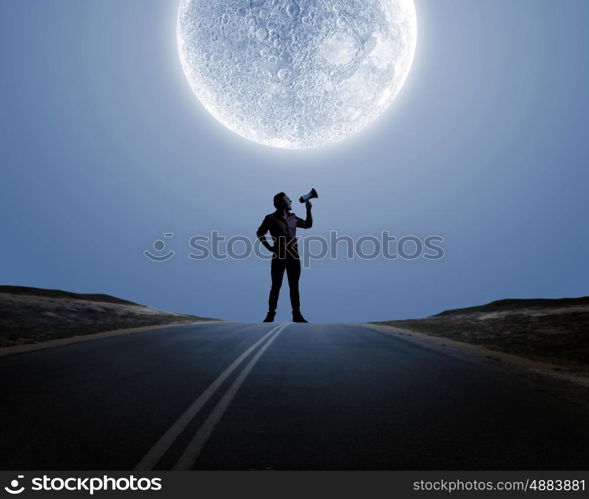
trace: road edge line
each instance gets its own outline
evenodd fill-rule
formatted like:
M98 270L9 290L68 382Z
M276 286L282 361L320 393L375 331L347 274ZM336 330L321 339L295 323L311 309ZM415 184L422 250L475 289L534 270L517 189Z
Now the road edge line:
M415 344L425 348L476 364L492 368L501 368L501 370L508 366L526 372L538 374L562 381L572 383L585 389L589 387L589 376L564 371L555 371L554 368L562 368L563 366L545 361L541 361L506 352L491 349L484 346L466 342L462 342L454 339L382 324L362 323L361 327Z
M181 322L121 329L111 330L83 335L62 338L36 343L17 345L6 347L0 347L0 358L12 355L53 348L83 342L116 336L143 332L162 328L215 323L222 323L226 321L196 321L192 322Z

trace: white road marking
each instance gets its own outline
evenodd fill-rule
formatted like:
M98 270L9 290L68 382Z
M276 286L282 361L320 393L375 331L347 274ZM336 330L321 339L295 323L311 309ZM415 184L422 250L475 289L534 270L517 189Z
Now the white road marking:
M257 362L273 342L279 335L289 324L287 323L282 325L274 334L272 338L267 341L263 347L261 347L239 374L232 384L225 393L199 429L174 466L173 470L190 470L194 465L207 441L213 432L217 424L220 420L246 378Z
M152 470L177 438L224 382L256 348L275 332L289 324L279 324L272 329L247 349L228 366L205 390L186 410L166 432L162 436L135 467L135 470Z
M204 325L213 323L222 324L226 321L198 321L196 322L189 322L157 325L107 331L70 337L51 340L30 344L17 345L6 347L0 347L0 357L16 354L47 349L62 346L104 338L115 336L119 336L166 328Z

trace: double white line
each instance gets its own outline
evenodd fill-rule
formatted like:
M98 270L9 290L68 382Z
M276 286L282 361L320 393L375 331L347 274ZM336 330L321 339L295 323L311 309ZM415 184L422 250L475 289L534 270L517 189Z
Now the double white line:
M162 436L137 465L134 470L152 470L178 437L225 381L244 361L258 346L263 345L249 361L223 395L212 411L200 427L174 466L173 470L188 470L193 467L208 439L246 378L257 362L282 331L290 324L283 323L272 329L252 345L231 363L186 410L177 420Z

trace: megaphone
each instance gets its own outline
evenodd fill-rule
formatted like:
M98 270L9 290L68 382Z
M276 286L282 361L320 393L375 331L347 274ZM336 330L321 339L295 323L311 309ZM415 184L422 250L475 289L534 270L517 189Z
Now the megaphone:
M318 194L316 190L313 187L310 192L304 195L299 198L300 203L304 203L311 199L318 198Z

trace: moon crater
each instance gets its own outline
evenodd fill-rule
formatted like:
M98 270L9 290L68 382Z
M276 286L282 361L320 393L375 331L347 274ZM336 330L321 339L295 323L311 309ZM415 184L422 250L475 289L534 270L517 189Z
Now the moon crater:
M248 139L269 146L287 148L310 148L336 142L361 129L383 112L395 98L405 81L413 60L416 40L416 15L413 0L182 0L179 12L177 29L179 54L185 74L195 94L208 111L230 130Z

